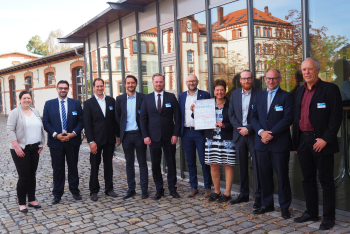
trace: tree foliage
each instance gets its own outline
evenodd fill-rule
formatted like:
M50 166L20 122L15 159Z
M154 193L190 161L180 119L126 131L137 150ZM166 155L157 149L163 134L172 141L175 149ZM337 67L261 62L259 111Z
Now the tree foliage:
M28 43L26 47L28 52L35 54L42 55L47 55L47 53L46 46L44 42L42 42L41 37L38 35L32 36Z

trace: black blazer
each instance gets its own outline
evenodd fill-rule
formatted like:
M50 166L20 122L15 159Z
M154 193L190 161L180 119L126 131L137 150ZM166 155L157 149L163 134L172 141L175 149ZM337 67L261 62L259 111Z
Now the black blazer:
M233 139L232 137L233 142L237 142L237 141L241 135L239 132L238 127L243 127L242 106L242 88L233 91L231 95L229 111L229 115L230 121L233 127ZM254 130L250 122L251 116L251 112L252 106L255 96L261 90L255 89L257 88L252 87L251 92L251 96L250 100L249 105L247 120L247 125L245 126L248 130L250 136L254 136Z
M339 151L339 147L337 138L337 134L342 121L343 112L342 107L342 100L339 88L334 84L325 82L320 80L317 86L314 94L311 100L309 111L309 119L315 131L315 138L321 138L327 142L326 146L323 149L324 154L333 154ZM294 112L293 135L293 142L295 149L297 149L299 138L299 125L301 105L302 98L305 90L304 86L300 86L296 92L295 99ZM327 108L317 108L317 103L325 103Z
M107 144L116 144L116 124L114 110L115 102L114 98L107 96L105 97L106 107L106 116L104 116L99 104L95 96L94 96L84 102L84 112L83 110L84 118L84 128L88 143L93 141L98 145L96 146L101 146Z
M266 91L256 94L253 104L252 112L251 123L255 131L255 142L254 146L255 150L263 151L268 150L281 153L286 152L293 150L293 146L291 137L290 132L290 127L293 122L293 95L279 88L276 93L271 104L269 112L267 114L267 100L268 92ZM261 137L257 134L260 129L271 131L274 138L266 145L261 142ZM282 110L277 112L276 106L282 106Z
M170 141L172 136L180 136L181 130L181 116L180 107L174 94L166 92L164 92L162 109L160 114L156 106L154 92L144 96L141 109L140 120L141 130L143 138L150 137L151 141L158 142L162 139L165 141Z
M115 115L116 121L118 125L117 130L117 137L121 137L121 143L123 140L123 138L126 127L127 117L127 99L128 95L127 93L117 96L116 98L115 109ZM139 130L141 130L140 123L140 116L141 106L144 96L144 94L136 92L136 110L135 108L137 127L138 125Z
M223 120L222 122L225 126L225 128L221 128L221 139L224 140L232 140L233 132L232 133L233 128L230 122L229 116L228 112L229 112L230 103L228 99L225 96L226 101L224 105L222 113L223 115ZM205 134L204 136L209 139L213 139L213 129L207 129L206 131L205 129Z

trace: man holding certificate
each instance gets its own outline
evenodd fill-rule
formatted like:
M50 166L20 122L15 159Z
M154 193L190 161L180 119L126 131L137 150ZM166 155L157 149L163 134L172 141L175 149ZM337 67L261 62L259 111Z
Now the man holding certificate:
M194 101L204 99L210 99L210 95L208 92L197 89L198 83L198 79L196 75L190 74L186 80L186 84L189 90L184 92L179 95L179 101L181 113L181 137L185 152L188 166L190 180L191 190L187 197L194 197L198 192L197 166L196 165L196 150L197 148L198 156L199 160L202 166L202 170L204 179L205 193L205 197L210 197L212 192L211 193L211 188L212 182L210 172L210 166L205 164L204 159L205 142L204 131L202 130L195 130L194 125L194 120L191 116L192 112L190 108Z

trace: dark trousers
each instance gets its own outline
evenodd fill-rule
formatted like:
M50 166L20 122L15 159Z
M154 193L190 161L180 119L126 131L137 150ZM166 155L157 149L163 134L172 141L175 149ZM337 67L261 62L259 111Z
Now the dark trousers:
M301 133L297 151L300 165L303 177L302 185L306 202L307 213L313 216L318 216L319 211L318 208L318 193L317 182L316 178L318 169L318 177L323 190L323 216L325 220L335 220L335 187L333 174L334 170L334 155L325 155L322 151L317 153L313 150L313 146L315 143L315 136L311 135L307 136Z
M289 165L290 153L289 151L281 153L273 152L268 150L264 151L256 151L256 155L258 160L259 173L261 185L261 190L262 206L274 207L274 200L273 198L274 192L273 169L276 172L278 180L278 191L279 203L281 208L289 208L292 199L291 195L291 191L289 177Z
M98 193L100 189L99 181L98 179L99 169L101 162L101 153L103 157L104 174L105 186L105 193L106 195L109 191L113 190L113 166L112 161L115 145L113 144L106 144L101 146L97 146L97 153L95 154L90 153L90 162L91 166L90 181L89 185L90 195L94 193Z
M67 161L68 171L68 177L69 189L72 194L76 194L80 193L78 186L79 186L79 181L78 170L77 166L78 162L79 150L80 146L75 146L71 145L67 142L63 142L59 148L50 148L50 150L53 172L53 183L54 187L52 191L53 195L60 198L63 194L64 190L65 178L65 161Z
M140 173L140 177L141 189L144 193L148 191L148 169L147 165L146 156L147 145L145 145L141 132L125 132L124 135L122 144L125 156L126 162L127 181L129 190L134 191L136 186L135 177L135 168L134 170L135 155L134 153L136 148L136 153L139 166Z
M200 131L193 130L187 129L189 128L184 128L184 130L182 138L182 142L185 152L188 166L190 183L191 187L197 189L198 185L197 173L196 156L196 148L198 153L198 157L202 167L203 176L204 180L204 185L206 189L210 189L212 185L212 181L210 171L210 165L206 165L204 160L205 158L205 137L200 134Z
M177 181L176 172L176 161L175 157L176 149L176 145L172 145L170 140L165 142L162 138L159 142L152 142L150 146L151 159L152 163L152 170L154 182L156 186L157 191L164 191L163 185L163 181L161 169L162 149L163 147L164 154L167 164L168 173L167 177L168 187L170 191L176 191L176 185Z
M10 150L11 154L17 170L18 175L17 190L17 194L19 205L26 205L26 198L28 194L28 203L36 200L35 196L36 182L36 171L38 166L39 158L39 154L38 152L39 148L36 144L36 146L26 146L24 150L25 156L23 157L18 157L14 149Z
M258 164L255 151L254 148L254 137L256 136L252 135L253 136L247 135L249 136L240 136L236 142L235 143L235 148L237 157L239 161L240 177L240 191L243 196L249 196L249 167L248 169L249 162L248 153L249 151L252 158L252 160L253 168L255 173L256 187L255 197L260 197L261 195L261 187L259 175L259 171Z

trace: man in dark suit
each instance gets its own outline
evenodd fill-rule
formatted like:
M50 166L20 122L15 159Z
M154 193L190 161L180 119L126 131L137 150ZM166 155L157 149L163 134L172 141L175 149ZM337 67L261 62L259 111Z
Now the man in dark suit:
M115 102L114 98L104 95L104 81L100 78L95 78L93 84L94 96L84 102L84 126L85 132L90 148L90 158L91 170L89 186L91 201L98 201L98 193L100 189L99 181L98 180L99 168L101 161L101 154L103 154L104 175L105 183L105 194L112 197L117 197L117 194L113 190L113 162L112 162L116 140L116 124L114 110Z
M181 111L181 137L187 160L188 167L190 180L191 190L187 197L194 197L198 192L197 166L196 163L196 150L197 148L198 156L199 160L202 166L202 170L203 174L205 191L205 197L211 197L211 189L212 183L210 171L210 166L205 164L204 158L205 154L205 142L204 131L194 130L194 121L191 116L192 112L190 108L194 101L204 99L209 99L211 98L209 93L198 89L198 79L193 73L186 78L186 84L189 90L184 92L179 95L179 103Z
M252 113L251 123L255 131L255 144L256 156L258 160L259 174L261 185L261 208L254 210L254 214L263 214L267 212L274 211L274 201L273 196L274 192L273 169L276 172L278 180L278 192L279 202L281 209L281 214L284 219L290 218L289 207L292 199L289 178L289 166L290 152L292 149L292 141L290 133L290 126L293 121L293 95L281 89L279 85L282 79L280 72L276 68L272 68L266 71L265 80L267 87L267 91L256 94L253 106Z
M131 75L127 75L124 81L127 93L121 95L116 98L115 116L118 124L117 135L118 146L122 143L126 161L126 170L127 174L128 190L126 194L123 198L124 199L130 198L136 194L135 187L136 187L134 166L135 158L134 151L136 150L140 173L140 179L142 194L142 198L145 199L149 197L148 190L148 170L146 158L146 153L147 147L144 143L140 129L140 112L144 94L136 92L137 82L136 76Z
M45 102L43 114L43 125L48 134L48 146L50 150L53 172L53 181L54 187L52 192L54 196L51 204L58 204L64 191L65 177L65 160L67 160L69 189L73 195L74 199L78 200L82 199L78 186L79 186L79 180L77 164L78 164L78 155L81 142L81 132L83 128L83 113L80 101L66 97L69 90L69 82L62 80L57 83L58 100L57 98Z
M251 107L254 100L255 96L259 91L252 86L254 79L250 70L243 70L240 75L240 82L242 87L232 92L229 111L230 121L233 126L233 141L235 144L236 153L239 161L240 175L240 193L238 197L230 202L232 204L236 204L249 201L249 185L248 162L248 151L252 158L256 181L256 192L255 194L256 198L253 207L257 209L261 207L261 188L259 178L259 173L257 161L254 148L255 132L250 122L251 116Z
M141 130L144 141L145 144L150 146L150 150L152 163L152 169L154 182L156 186L157 192L153 199L157 200L164 196L163 180L160 166L162 155L162 147L164 152L164 156L167 164L167 169L168 177L167 175L168 187L173 198L178 198L180 197L176 190L176 184L177 180L176 173L176 161L175 157L176 149L176 144L180 135L181 117L180 108L175 96L175 95L164 91L165 79L163 75L157 73L152 76L152 81L154 89L154 92L144 96L144 98L141 109L140 120Z
M294 218L294 221L300 223L310 221L319 221L318 201L317 174L323 190L323 220L320 226L320 230L327 230L333 227L335 223L335 189L333 173L334 171L334 153L339 152L339 148L337 134L342 121L342 101L339 89L336 85L322 81L318 76L320 69L320 65L317 59L311 58L306 58L302 64L302 73L305 80L305 84L297 89L295 97L295 110L293 128L293 142L298 155L300 165L304 180L302 183L306 204L306 210L301 217Z

